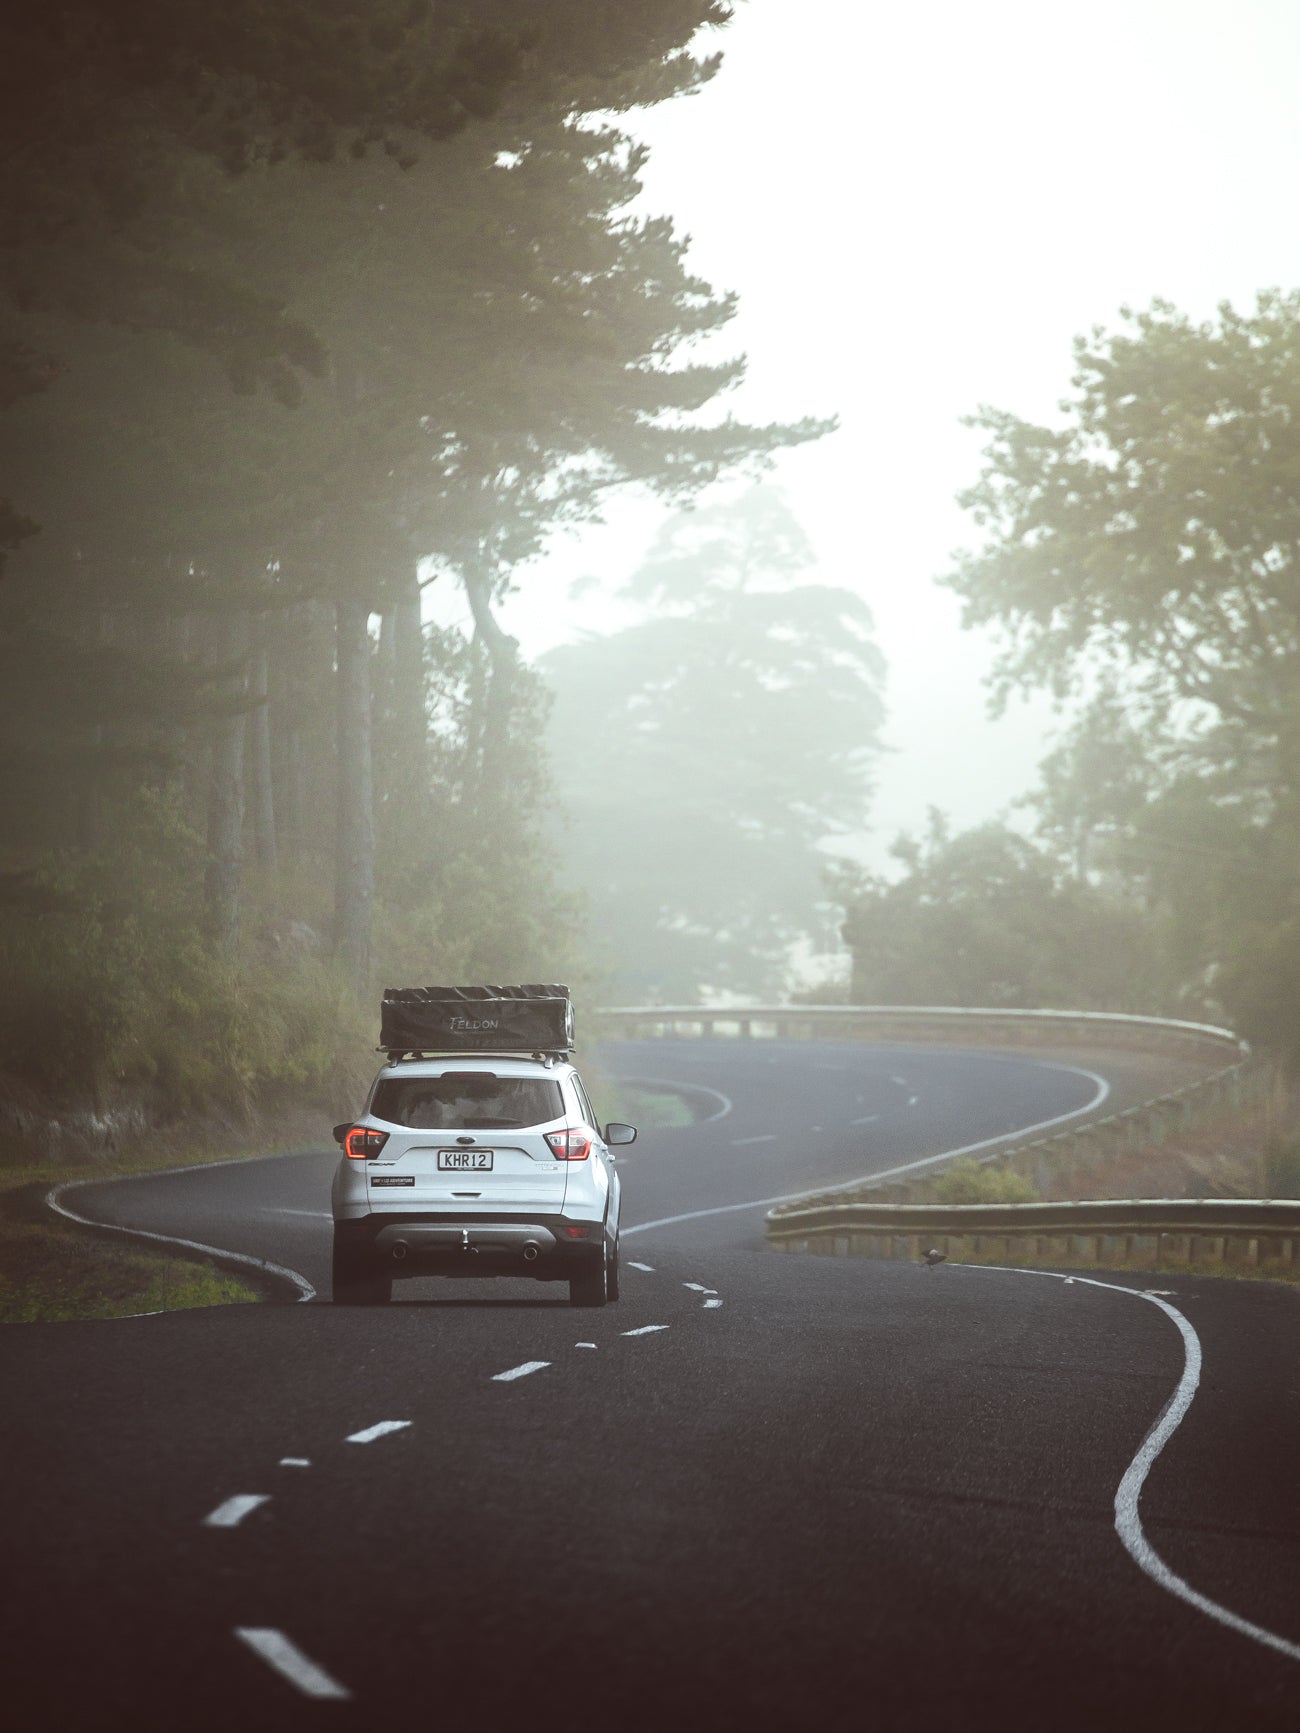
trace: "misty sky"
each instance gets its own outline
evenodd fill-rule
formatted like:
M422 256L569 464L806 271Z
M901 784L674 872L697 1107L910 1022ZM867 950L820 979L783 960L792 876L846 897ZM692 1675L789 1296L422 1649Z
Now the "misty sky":
M726 55L721 75L699 95L638 117L636 129L652 146L643 206L672 214L693 239L692 267L742 300L727 347L749 353L749 380L725 407L752 420L838 414L843 426L832 438L782 458L776 475L822 557L821 577L859 589L873 607L890 669L888 743L867 858L881 865L886 843L937 803L962 826L996 814L1031 784L1053 714L1041 699L988 723L980 680L992 657L989 640L960 632L956 600L931 582L970 531L952 496L976 474L979 441L958 419L982 401L1046 419L1068 386L1071 336L1157 294L1206 317L1222 297L1249 304L1257 287L1300 283L1295 190L1300 174L1300 6L1292 0L991 0L865 6L856 0L747 0L717 42ZM567 604L567 581L589 572L613 584L635 565L663 511L633 500L529 570L506 620L531 655L577 630L613 623L598 594Z

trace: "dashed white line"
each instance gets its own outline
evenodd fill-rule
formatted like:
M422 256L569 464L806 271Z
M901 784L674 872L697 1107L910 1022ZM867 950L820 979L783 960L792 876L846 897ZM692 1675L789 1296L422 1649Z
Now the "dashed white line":
M880 1118L879 1113L874 1113L853 1119L850 1123L853 1125L864 1125L870 1123L877 1122Z
M682 1284L686 1289L703 1294L715 1291L708 1288L705 1285L694 1282L687 1281Z
M358 1444L366 1444L390 1433L410 1427L412 1422L408 1420L389 1420L376 1423L347 1437L346 1442Z
M704 1299L704 1309L716 1309L722 1307L723 1303L722 1299L716 1296Z
M593 1342L578 1342L574 1344L575 1348L584 1349L595 1349L599 1346Z
M919 1095L912 1094L908 1099L906 1105L910 1107L917 1105L920 1099Z
M776 1134L763 1134L731 1140L734 1147L770 1142L776 1140Z
M641 1262L629 1260L629 1267L648 1273L654 1273L655 1267Z
M297 1457L286 1457L279 1460L279 1466L301 1468L305 1468L310 1466L310 1460L305 1458Z
M651 1324L622 1332L621 1334L626 1337L635 1337L668 1329L671 1326L664 1324Z
M493 1376L493 1381L510 1382L539 1371L547 1367L552 1363L543 1361L528 1361Z
M206 1527L234 1528L252 1511L269 1501L269 1495L238 1495L230 1497L208 1514L203 1520Z
M352 1694L308 1657L280 1631L270 1628L236 1628L233 1634L305 1695L319 1699L348 1700Z

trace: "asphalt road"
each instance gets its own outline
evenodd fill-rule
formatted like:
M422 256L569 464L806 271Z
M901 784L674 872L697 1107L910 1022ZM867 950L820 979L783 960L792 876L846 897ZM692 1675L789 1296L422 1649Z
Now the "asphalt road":
M1098 1079L1023 1059L922 1049L677 1042L610 1046L607 1067L716 1091L716 1118L682 1131L644 1134L624 1164L624 1299L600 1312L570 1310L562 1286L403 1282L389 1310L335 1309L327 1303L329 1154L301 1155L77 1191L86 1214L232 1248L294 1268L322 1291L319 1301L3 1330L0 1507L7 1571L5 1710L16 1728L271 1729L417 1724L439 1729L1295 1729L1300 1723L1300 1295L1268 1284L1178 1280L1164 1312L1122 1275L1099 1286L1037 1274L779 1256L761 1249L759 1200L898 1166L1089 1107ZM1120 1544L1115 1497L1156 1418L1188 1378L1182 1319L1203 1360L1199 1387L1140 1490L1139 1521L1159 1566L1206 1603L1192 1606Z

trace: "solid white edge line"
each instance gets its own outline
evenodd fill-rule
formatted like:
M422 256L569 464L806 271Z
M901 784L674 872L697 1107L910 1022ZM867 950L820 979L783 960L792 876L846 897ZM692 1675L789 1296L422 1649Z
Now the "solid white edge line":
M270 1628L252 1628L236 1627L233 1634L287 1680L308 1696L319 1699L348 1700L352 1694L308 1657L280 1631Z
M492 1375L492 1381L510 1382L546 1368L552 1363L543 1361L529 1361L497 1374Z
M285 1279L299 1289L299 1304L316 1298L316 1290L303 1274L284 1266L246 1254L178 1237L81 1216L61 1201L63 1193L79 1185L103 1183L98 1181L62 1182L47 1193L44 1201L49 1208L73 1222L103 1231L114 1232L195 1251L218 1260L232 1262L261 1270ZM153 1178L157 1175L146 1174L126 1177ZM204 1166L226 1166L235 1164L215 1163ZM195 1171L189 1169L163 1171Z
M1199 1384L1203 1353L1198 1335L1186 1316L1157 1294L1078 1275L1066 1276L1050 1271L986 1265L954 1265L960 1269L991 1269L999 1272L1041 1276L1116 1292L1149 1302L1166 1314L1178 1329L1184 1345L1184 1366L1179 1382L1147 1434L1121 1480L1114 1499L1115 1528L1122 1545L1140 1569L1159 1586L1218 1623L1293 1660L1300 1661L1300 1646L1247 1620L1199 1592L1167 1566L1147 1540L1140 1520L1139 1501L1146 1479L1163 1448L1187 1414Z
M413 1423L408 1420L388 1420L379 1422L346 1437L345 1442L357 1444L365 1444L387 1435L410 1427Z
M1097 1086L1097 1094L1083 1107L1047 1120L921 1159L830 1186L804 1187L798 1192L688 1212L620 1228L622 1237L702 1218L774 1206L812 1195L823 1196L854 1189L867 1181L885 1180L983 1149L1024 1137L1089 1113L1104 1103L1110 1093L1110 1084L1097 1074L1077 1067L1036 1060L1030 1063L1088 1078Z
M203 1519L203 1526L232 1528L238 1525L247 1514L270 1501L270 1495L236 1495L227 1499Z

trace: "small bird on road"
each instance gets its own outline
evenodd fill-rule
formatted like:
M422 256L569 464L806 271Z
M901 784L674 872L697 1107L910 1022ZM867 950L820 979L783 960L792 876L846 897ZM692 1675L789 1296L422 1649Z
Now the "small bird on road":
M946 1260L946 1254L932 1247L923 1256L920 1261L926 1269L931 1269L940 1263Z

